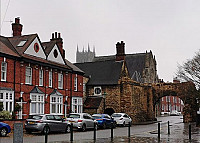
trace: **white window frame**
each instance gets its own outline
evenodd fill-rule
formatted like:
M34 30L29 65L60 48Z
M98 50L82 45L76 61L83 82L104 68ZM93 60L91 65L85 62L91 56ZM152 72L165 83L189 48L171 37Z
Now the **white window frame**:
M32 82L32 68L30 66L26 66L25 77L25 84L30 84L31 86ZM27 69L30 69L30 74L27 73Z
M43 86L43 70L41 69L39 69L39 86Z
M12 112L14 109L14 91L4 90L0 90L0 102L3 102L3 110L4 110L8 111L12 113Z
M72 97L72 112L75 113L82 113L83 111L83 99L80 97Z
M63 74L62 73L58 73L58 89L63 89Z
M3 62L1 63L1 81L6 81L6 77L7 77L7 63L6 62ZM5 65L4 64L5 64ZM3 66L4 65L4 66ZM4 69L3 69L4 68ZM4 77L4 78L3 78Z
M49 73L49 87L52 87L52 70L50 70Z
M74 91L78 91L78 82L77 73L74 78Z
M60 96L51 95L50 98L50 113L53 114L63 115L63 98L64 97ZM55 107L55 111L53 111L53 106L55 106L54 109Z
M44 94L40 94L32 93L30 95L31 102L30 105L30 114L44 114L44 104L45 104L44 100L45 98L44 99ZM33 105L35 105L35 112L31 111L33 110ZM34 98L35 96L35 100Z

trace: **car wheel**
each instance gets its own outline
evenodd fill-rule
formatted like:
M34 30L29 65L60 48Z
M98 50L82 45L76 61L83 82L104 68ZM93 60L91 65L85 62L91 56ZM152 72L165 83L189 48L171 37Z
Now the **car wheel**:
M125 121L124 121L122 125L124 128L126 126Z
M3 137L5 137L7 134L7 129L6 128L2 128L0 131L0 135Z
M71 131L70 126L69 124L66 128L65 133L69 133Z
M44 127L42 133L45 134L47 133L48 135L50 131L50 128L48 127Z
M28 133L31 133L32 131L28 129L26 129L27 134Z
M106 123L103 123L102 127L104 128L102 129L106 129Z
M87 125L83 124L82 129L83 132L86 131L86 126Z

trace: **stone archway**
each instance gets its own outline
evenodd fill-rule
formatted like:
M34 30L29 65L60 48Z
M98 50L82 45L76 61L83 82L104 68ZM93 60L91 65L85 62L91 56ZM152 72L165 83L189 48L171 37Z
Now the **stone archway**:
M183 122L187 123L188 122L192 122L196 120L196 118L198 107L196 101L197 95L197 91L194 84L191 82L185 82L181 83L164 83L152 85L153 95L153 104L155 108L156 104L162 97L167 96L177 96L182 100L184 104L183 113Z
M116 112L114 110L113 108L106 108L104 113L110 115L111 115Z

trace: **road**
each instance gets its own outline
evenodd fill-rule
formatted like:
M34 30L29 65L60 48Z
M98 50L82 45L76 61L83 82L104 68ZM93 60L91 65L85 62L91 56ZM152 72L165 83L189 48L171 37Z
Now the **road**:
M172 142L181 143L191 142L194 143L200 143L200 128L195 127L195 124L191 124L192 126L192 139L193 140L189 141L189 135L188 130L189 124L183 123L182 118L182 116L169 116L167 117L160 117L159 116L158 121L160 121L161 129L161 138L159 142L158 137L158 123L143 125L132 125L131 128L131 138L127 138L128 134L128 127L117 127L114 131L114 137L113 141L111 141L111 131L110 129L100 130L97 131L97 138L96 142L102 143L106 142L133 142L137 143L144 142L153 142L174 143ZM74 134L74 138L73 138L75 143L90 143L94 142L93 137L93 131L81 132L75 131ZM70 134L58 133L57 134L53 133L48 136L48 141L52 143L69 143L70 139ZM25 143L39 143L44 142L44 136L37 133L33 134L28 134L30 135L25 134L23 139ZM8 136L10 137L0 138L0 143L11 143L13 140L12 135ZM170 135L168 135L168 130L167 121L169 121L171 126L170 127Z

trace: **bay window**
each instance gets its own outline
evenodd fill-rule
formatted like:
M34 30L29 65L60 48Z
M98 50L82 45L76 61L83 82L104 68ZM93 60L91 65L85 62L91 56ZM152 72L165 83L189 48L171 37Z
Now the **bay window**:
M44 114L44 95L42 94L31 94L30 97L31 101L30 106L30 114Z
M61 114L63 113L63 97L61 96L50 96L50 113Z
M12 112L14 108L14 91L4 90L0 90L0 102L4 103L3 104L3 109L7 111Z

